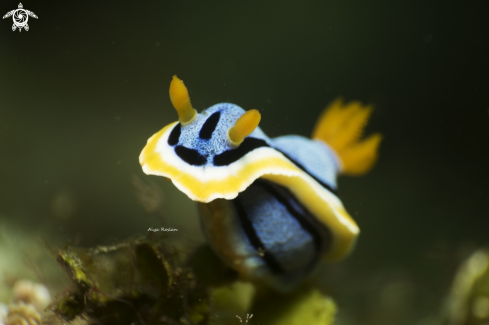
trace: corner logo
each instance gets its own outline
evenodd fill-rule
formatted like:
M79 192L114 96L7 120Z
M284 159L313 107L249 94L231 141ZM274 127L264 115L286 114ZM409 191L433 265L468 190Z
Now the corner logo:
M28 17L30 16L37 19L38 17L32 12L28 10L23 9L23 7L22 3L19 3L18 8L9 12L3 16L3 19L7 18L11 16L13 17L13 21L12 30L14 31L18 28L20 33L22 29L23 27L27 32L29 29L29 27L27 23L28 21Z

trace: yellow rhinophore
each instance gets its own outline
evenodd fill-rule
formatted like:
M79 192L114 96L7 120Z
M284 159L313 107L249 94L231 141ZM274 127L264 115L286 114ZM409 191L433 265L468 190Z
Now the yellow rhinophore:
M237 147L243 142L244 138L250 135L257 127L261 119L261 114L255 108L244 113L236 122L234 126L229 129L228 133L229 139L233 145Z
M180 122L184 125L191 123L193 119L197 116L196 110L192 107L189 96L188 91L182 80L181 80L175 75L174 75L171 83L169 92L171 101L178 114Z

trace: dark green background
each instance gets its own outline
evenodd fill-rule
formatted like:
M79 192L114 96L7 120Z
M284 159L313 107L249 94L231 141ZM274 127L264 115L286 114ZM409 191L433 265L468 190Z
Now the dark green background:
M149 178L164 188L169 225L180 229L175 236L193 242L199 227L195 206L169 183L143 174L137 159L148 137L177 118L169 100L168 87L174 73L185 81L197 110L227 100L248 109L257 108L262 114L261 128L271 137L290 133L309 136L316 118L325 105L338 96L374 104L376 108L366 132L380 131L384 136L377 167L365 177L339 179L340 196L363 230L357 249L346 265L362 274L391 264L407 270L423 283L431 283L448 256L464 245L478 246L489 243L489 115L489 31L485 1L350 1L184 1L27 1L22 4L40 17L29 19L30 31L11 32L12 18L0 20L0 217L27 228L42 227L77 240L80 245L107 243L141 232L159 223L145 215L135 197L130 175ZM73 218L64 221L53 218L52 201L59 192L68 191L77 204ZM0 0L0 15L18 7L18 1Z

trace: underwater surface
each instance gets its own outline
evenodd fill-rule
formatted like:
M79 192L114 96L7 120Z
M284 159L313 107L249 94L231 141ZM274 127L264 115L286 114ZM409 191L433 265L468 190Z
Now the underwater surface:
M55 2L22 2L23 7L38 17L9 16L0 21L0 323L15 324L17 315L29 315L33 323L62 324L71 318L81 324L157 324L146 317L158 315L158 324L239 324L236 313L246 322L246 313L254 314L247 324L329 324L348 325L359 324L489 324L488 254L489 236L489 95L489 35L485 1L317 1L145 1ZM361 231L353 254L336 264L320 263L296 291L282 295L265 286L240 281L208 248L201 228L198 205L163 177L145 175L138 158L149 137L179 118L168 94L173 74L184 80L194 107L198 112L224 101L261 114L259 126L270 138L294 134L309 138L323 109L339 97L374 107L363 134L383 134L375 167L363 177L339 176L337 194ZM1 0L0 15L20 8L17 1ZM13 19L28 20L28 29L12 31ZM162 306L174 304L176 312L170 315ZM118 315L118 308L129 310L127 318ZM86 299L93 304L66 303ZM163 227L174 231L155 232ZM165 274L165 286L158 274Z

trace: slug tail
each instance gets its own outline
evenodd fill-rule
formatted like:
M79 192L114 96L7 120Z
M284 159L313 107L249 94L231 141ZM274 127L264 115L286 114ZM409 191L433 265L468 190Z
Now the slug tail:
M354 101L345 105L340 97L332 102L322 113L312 133L312 138L322 141L329 145L337 154L342 164L341 173L354 176L365 174L372 168L376 161L378 156L378 148L382 139L382 135L378 133L372 135L365 139L361 139L364 128L372 112L372 108L368 106L363 106L360 102Z

